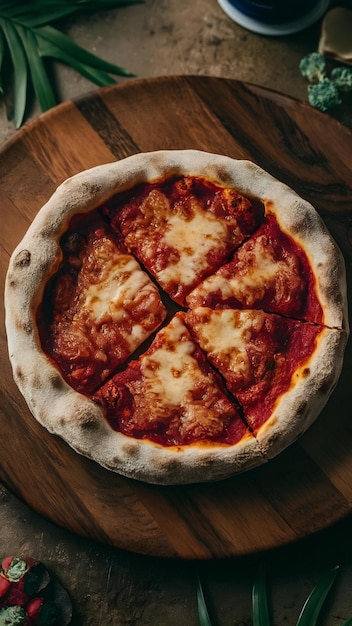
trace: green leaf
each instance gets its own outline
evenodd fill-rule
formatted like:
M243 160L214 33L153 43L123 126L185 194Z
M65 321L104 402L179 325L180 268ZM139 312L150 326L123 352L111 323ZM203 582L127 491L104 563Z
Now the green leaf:
M258 569L255 578L252 591L252 602L253 622L253 626L271 626L271 622L269 612L266 585L266 578L264 565L261 565Z
M350 617L344 622L343 623L341 626L352 626L352 616Z
M84 9L87 10L91 9L95 11L98 7L99 10L108 10L114 8L119 8L135 4L142 4L145 0L99 0L97 8L97 4L96 0L77 0L77 4L84 4Z
M17 17L11 18L20 24L29 28L39 27L47 24L50 22L56 21L63 18L73 14L77 10L72 7L59 8L59 6L56 10L54 9L50 12L43 13L39 14L35 13L34 14L26 13L21 14Z
M27 88L28 70L26 58L20 38L15 28L11 22L0 18L0 25L3 31L10 53L13 65L14 73L14 113L13 115L16 128L20 127L23 121L26 107Z
M38 48L41 56L54 58L70 66L91 81L100 86L107 86L115 83L116 81L103 71L91 67L78 61L67 53L61 48L58 47L43 39L37 35Z
M0 16L6 19L14 19L18 20L23 24L22 20L29 19L46 19L46 23L50 22L57 18L56 15L60 17L81 11L85 11L89 10L93 11L117 8L143 2L143 0L62 0L32 0L29 2L14 2L14 0L0 1Z
M56 99L41 57L38 52L37 41L31 30L25 29L22 27L18 27L18 32L21 38L24 48L26 52L35 94L39 102L42 111L45 111L56 105Z
M206 604L203 590L199 576L197 576L197 597L198 613L200 626L212 626Z
M33 0L30 4L26 4L15 7L11 6L11 8L6 12L7 16L19 22L23 25L31 28L42 26L74 14L80 11L89 12L114 8L121 7L142 2L144 0L106 0L99 3L95 0L85 0L73 2L63 0L59 1Z
M0 15L1 17L5 17L8 16L3 14L7 14L7 12L13 8L13 0L11 3L11 0L3 0L1 1L0 10Z
M28 85L33 86L36 97L42 109L46 110L56 104L55 92L45 67L44 58L49 57L67 64L98 86L109 86L117 81L110 75L133 76L131 72L117 65L102 59L76 44L68 37L49 24L79 11L83 12L112 9L140 3L144 0L33 0L29 1L0 0L0 94L4 91L3 78L6 74L13 79L14 104L13 117L17 129L23 123L28 97ZM7 60L4 68L3 58Z
M35 29L36 34L43 39L45 39L58 48L60 48L67 54L78 62L106 72L119 75L130 76L133 74L124 69L100 58L79 46L58 30L50 26L44 26ZM42 52L43 57L46 52Z
M297 622L297 626L316 626L319 615L325 600L333 584L339 569L337 565L325 575L316 586L308 597L303 607Z
M64 2L49 2L31 0L33 1L25 4L12 3L10 7L6 8L1 3L0 8L0 15L6 18L19 23L20 25L30 27L37 26L51 22L67 16L79 10L80 7L72 6L72 3Z
M72 58L70 64L78 72L83 76L100 87L111 86L109 85L117 84L115 80L107 74L101 71L86 65L82 64L76 64Z

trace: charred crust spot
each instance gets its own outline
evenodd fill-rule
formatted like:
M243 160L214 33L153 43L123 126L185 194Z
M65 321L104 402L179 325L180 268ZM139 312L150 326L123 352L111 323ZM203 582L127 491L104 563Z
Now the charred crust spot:
M27 250L21 250L16 256L14 260L14 263L16 267L27 267L30 265L31 261L31 253Z
M216 177L219 182L224 183L228 183L229 179L229 175L227 170L220 167L216 168Z
M306 414L308 407L308 403L305 401L301 403L298 408L297 413L299 417L304 417L305 413Z
M64 381L59 374L54 374L49 380L49 381L51 385L54 389L59 390L63 389L65 385Z
M306 234L310 235L310 233L314 231L314 223L311 215L306 212L307 211L302 211L300 218L296 222L292 224L291 229L290 229L293 235L298 234ZM297 208L300 208L299 204Z
M81 191L83 192L87 191L87 192L95 195L99 193L101 191L102 187L102 186L96 183L92 183L87 181L83 181L82 183L81 181Z
M208 468L210 468L215 464L216 460L214 456L206 456L202 461L202 463L203 467Z
M17 378L17 379L22 380L23 380L24 376L23 372L21 368L22 367L17 367L15 373L15 374Z
M319 392L324 396L329 396L327 395L331 392L334 382L334 381L333 377L329 377L324 380L319 389Z
M79 252L80 248L84 242L84 237L79 233L74 232L72 233L69 232L64 234L61 240L61 245L64 252L68 255L76 254Z
M18 318L17 317L14 321L15 325L18 330L18 331L23 332L27 335L31 335L33 332L33 326L30 320L25 320L23 321Z
M83 418L80 424L81 429L85 431L95 431L99 430L99 425L96 419L88 416L84 418Z
M51 236L54 231L54 225L52 224L44 228L39 232L39 235L44 239L46 239Z
M18 281L14 279L9 280L9 284L8 282L10 288L15 289L18 285Z
M306 378L310 375L310 368L307 367L303 369L302 374L303 377Z
M25 333L29 335L32 334L33 330L33 326L30 321L28 321L23 324L23 329L25 332Z
M45 273L49 267L50 266L49 262L44 262L40 264L40 271L43 273Z
M180 474L180 469L181 467L179 461L175 459L171 459L166 462L160 465L159 469L161 470L163 476L166 476L172 479L177 478Z
M331 300L336 306L341 307L343 303L343 300L341 292L336 288L336 283L327 288L325 291L326 293L327 299Z
M137 458L139 455L139 447L135 445L130 444L126 444L122 446L122 453L127 456L130 457Z
M40 388L42 384L41 380L39 376L35 375L32 380L32 386L34 389L38 389Z

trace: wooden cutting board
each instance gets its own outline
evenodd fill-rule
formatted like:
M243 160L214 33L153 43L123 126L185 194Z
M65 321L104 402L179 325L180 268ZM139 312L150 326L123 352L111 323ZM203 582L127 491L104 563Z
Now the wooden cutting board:
M1 350L0 479L32 508L55 523L79 534L121 548L149 555L200 559L241 555L283 545L321 529L352 512L352 349L349 343L341 379L325 410L305 435L277 458L263 467L216 484L168 488L147 485L123 478L80 456L58 437L52 436L33 419L13 381L7 353L3 314L1 306ZM195 148L253 160L314 204L344 252L351 288L352 232L352 133L332 119L302 103L256 86L223 79L200 77L166 77L133 81L99 91L78 100L61 105L22 129L0 152L0 193L1 221L0 238L2 291L9 256L41 206L64 179L84 169L127 156L140 151Z

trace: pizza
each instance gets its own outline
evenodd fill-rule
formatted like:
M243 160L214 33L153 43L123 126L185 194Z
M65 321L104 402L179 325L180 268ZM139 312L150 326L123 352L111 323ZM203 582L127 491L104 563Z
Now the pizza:
M252 469L272 459L303 434L323 409L338 381L349 331L344 259L316 210L292 190L252 162L193 150L141 153L79 173L63 183L39 212L11 257L5 287L6 327L10 359L15 381L34 417L52 434L62 437L75 451L126 477L156 484L180 484L218 480Z

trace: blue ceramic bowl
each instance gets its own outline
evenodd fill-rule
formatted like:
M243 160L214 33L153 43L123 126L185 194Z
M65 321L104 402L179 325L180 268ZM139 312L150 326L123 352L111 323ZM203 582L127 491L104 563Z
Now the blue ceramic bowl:
M329 0L218 0L219 4L228 15L235 21L246 28L262 34L275 35L286 34L298 31L309 26L321 17L327 9L329 5Z

